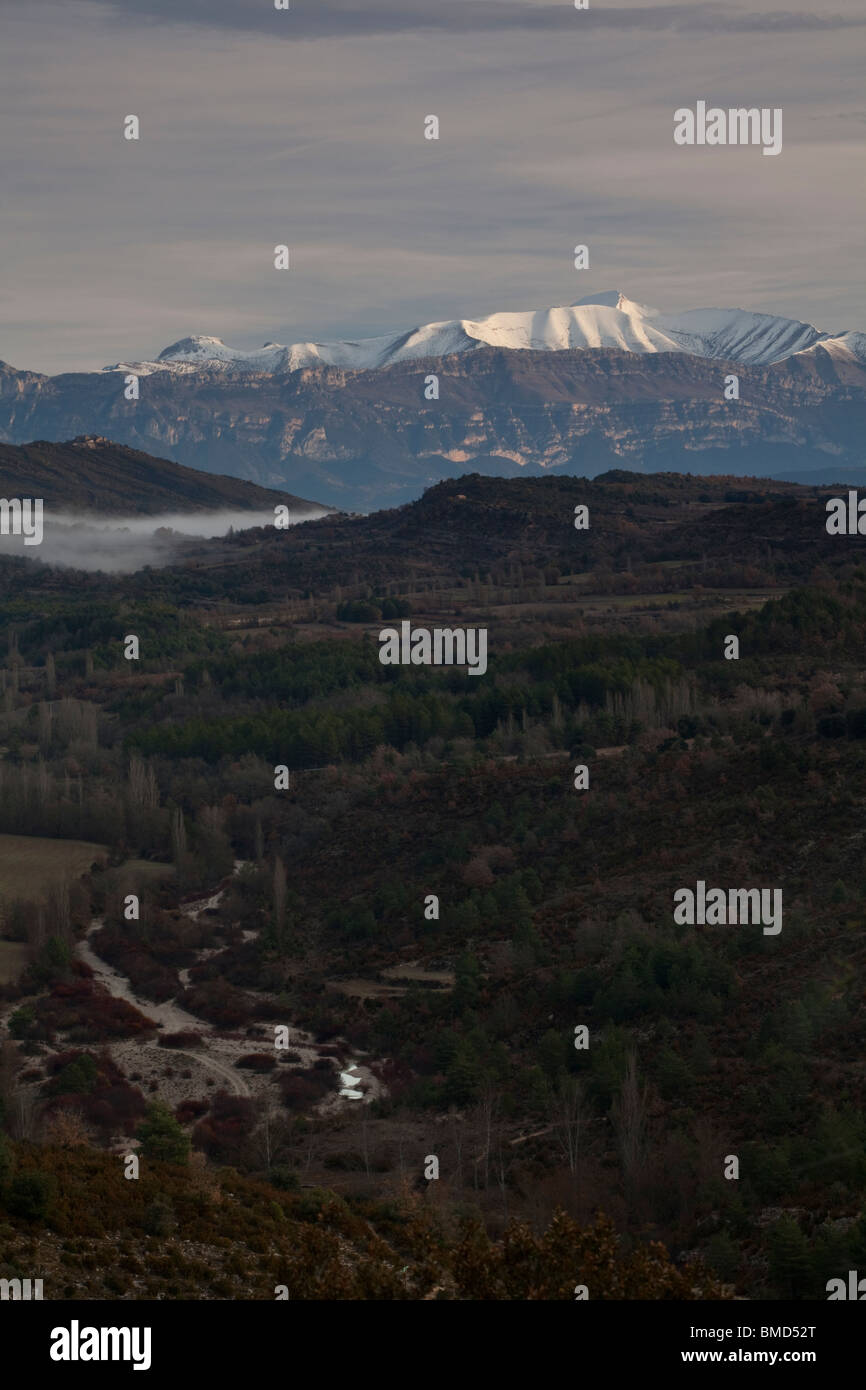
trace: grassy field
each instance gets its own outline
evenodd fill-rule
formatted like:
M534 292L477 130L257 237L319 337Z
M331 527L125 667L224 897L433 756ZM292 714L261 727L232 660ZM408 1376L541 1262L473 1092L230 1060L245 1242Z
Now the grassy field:
M139 891L148 885L157 883L175 874L175 867L171 864L140 859L129 859L119 866L106 871L105 880L107 888L125 893Z
M43 901L51 888L69 879L76 879L88 871L94 863L105 859L107 852L105 845L91 842L0 834L0 906L11 901Z

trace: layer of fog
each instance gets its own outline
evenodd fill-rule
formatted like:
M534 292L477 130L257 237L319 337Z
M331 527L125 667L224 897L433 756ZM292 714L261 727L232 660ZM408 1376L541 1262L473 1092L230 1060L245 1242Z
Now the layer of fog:
M131 573L146 566L162 567L179 562L203 540L226 536L230 530L239 531L257 527L274 527L274 511L225 510L208 512L163 514L155 516L115 517L71 515L52 511L45 507L41 544L25 544L25 535L0 534L0 555L16 555L49 565L80 570ZM293 525L327 514L323 509L290 510L289 523Z

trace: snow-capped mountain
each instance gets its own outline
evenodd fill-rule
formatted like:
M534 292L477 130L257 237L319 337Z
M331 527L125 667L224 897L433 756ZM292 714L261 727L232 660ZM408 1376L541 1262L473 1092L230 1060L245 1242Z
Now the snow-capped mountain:
M590 477L610 469L828 478L831 468L839 479L862 467L866 414L866 334L854 331L830 333L790 319L738 310L706 309L665 315L616 294L600 294L580 303L536 312L505 312L478 319L429 324L388 338L237 350L212 337L185 339L164 350L155 362L122 364L98 372L44 376L0 364L0 440L16 444L93 434L212 473L227 474L354 511L410 501L436 480L475 471L503 476L557 471ZM425 397L426 360L434 362L441 392L434 402ZM130 401L122 373L133 370L142 376L140 393ZM728 398L724 379L731 370L739 377L739 396Z
M201 370L277 374L318 366L331 366L353 370L376 369L421 358L443 357L489 347L517 350L618 349L638 354L672 352L762 367L819 347L835 356L866 362L866 334L848 331L832 334L795 320L738 309L705 308L668 315L632 301L618 291L600 293L569 305L541 310L498 312L477 320L462 319L431 323L394 335L326 343L303 342L285 346L271 342L256 350L234 349L215 337L195 336L182 339L163 350L155 361L117 363L104 371L134 371L142 376L162 371L182 375Z

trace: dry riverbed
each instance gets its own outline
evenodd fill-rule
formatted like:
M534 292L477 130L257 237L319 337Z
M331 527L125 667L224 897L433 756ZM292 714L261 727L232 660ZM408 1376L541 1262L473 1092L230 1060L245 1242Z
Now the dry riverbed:
M92 970L95 982L114 997L125 1001L153 1021L160 1033L195 1032L201 1036L201 1043L191 1048L161 1048L157 1037L112 1041L100 1046L148 1098L157 1097L174 1110L185 1100L203 1100L219 1090L281 1106L276 1080L282 1068L266 1073L236 1067L240 1058L254 1052L270 1052L274 1045L273 1029L263 1025L236 1031L218 1029L174 1002L154 1003L135 994L127 977L98 956L98 947L103 918L95 918L76 948L77 957ZM359 1057L352 1057L348 1049L342 1058L327 1057L336 1072L338 1089L327 1094L316 1109L323 1114L334 1114L359 1103L368 1103L382 1093L383 1086ZM310 1069L323 1055L322 1048L309 1033L289 1024L289 1050L293 1055L292 1065ZM202 913L219 907L223 890L184 904L181 910L195 920ZM4 1030L8 1018L24 1001L18 1001L0 1013L0 1025ZM220 948L204 948L197 953L197 962L220 954ZM129 1151L130 1141L121 1137L113 1147ZM189 983L189 968L179 972L182 985ZM59 1037L54 1052L65 1050L68 1045ZM36 1091L42 1082L32 1082Z

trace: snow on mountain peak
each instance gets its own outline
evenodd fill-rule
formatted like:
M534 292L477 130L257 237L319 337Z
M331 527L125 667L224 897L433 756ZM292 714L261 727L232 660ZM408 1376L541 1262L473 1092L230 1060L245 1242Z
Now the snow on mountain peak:
M674 352L750 365L768 365L820 345L833 355L866 362L866 334L853 332L831 335L797 320L739 309L706 308L666 314L631 300L617 289L590 295L571 304L539 310L497 312L475 320L462 319L428 323L397 334L354 340L283 345L269 341L256 350L230 348L220 338L202 335L186 337L164 349L154 363L118 364L105 370L188 373L203 370L274 374L318 366L368 370L412 360L469 352L485 346L513 350L561 351L571 349L615 349L641 354Z
M224 349L225 345L221 339L202 335L194 335L182 339L164 349L157 360L172 360L178 357L191 355L206 356L211 348Z

